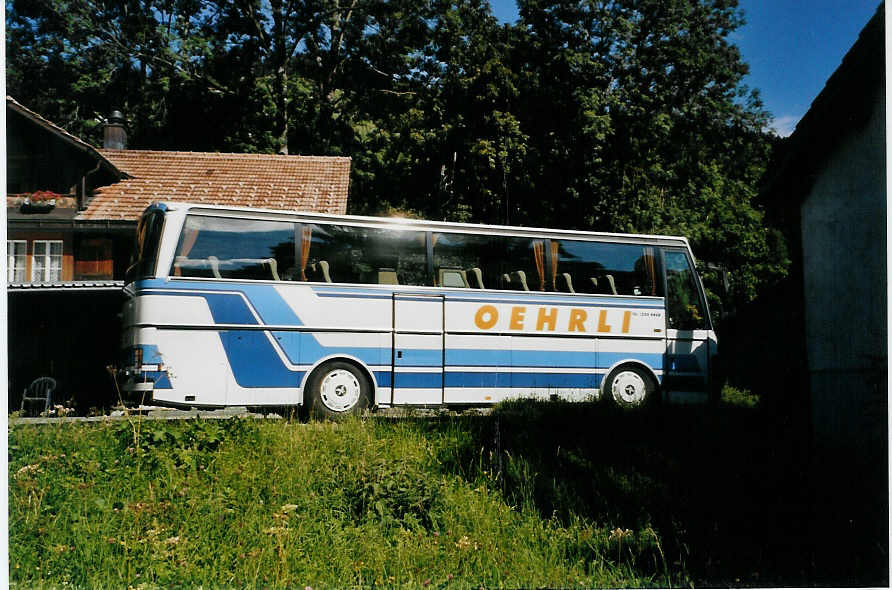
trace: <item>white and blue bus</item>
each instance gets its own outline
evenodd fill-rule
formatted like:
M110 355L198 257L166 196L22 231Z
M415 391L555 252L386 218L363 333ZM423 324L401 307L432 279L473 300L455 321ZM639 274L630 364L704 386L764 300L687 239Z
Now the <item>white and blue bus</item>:
M303 406L313 414L332 417L376 407L419 406L480 406L518 397L581 400L602 398L622 407L641 407L653 401L707 401L710 390L710 370L717 347L704 293L687 239L680 237L630 235L248 209L178 203L155 203L144 212L138 229L138 259L129 272L123 329L124 363L122 388L131 401L182 407L260 406Z

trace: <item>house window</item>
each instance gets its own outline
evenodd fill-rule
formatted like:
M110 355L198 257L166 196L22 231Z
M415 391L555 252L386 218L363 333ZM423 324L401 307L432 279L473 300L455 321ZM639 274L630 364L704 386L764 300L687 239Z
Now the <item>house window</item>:
M7 268L8 270L7 283L22 283L26 281L27 247L27 241L23 240L7 240Z
M63 241L38 240L34 240L33 246L32 282L59 282L62 278L62 261Z

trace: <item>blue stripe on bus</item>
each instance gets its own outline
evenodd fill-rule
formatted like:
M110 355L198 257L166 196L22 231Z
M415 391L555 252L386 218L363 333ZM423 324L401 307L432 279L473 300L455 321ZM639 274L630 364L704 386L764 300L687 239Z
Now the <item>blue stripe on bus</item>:
M438 372L428 373L396 373L396 388L440 388L442 384L446 387L503 388L565 388L592 389L601 387L605 374L596 372L586 374L566 373L514 373L513 372L447 372L443 374ZM391 387L391 373L375 371L375 375L379 387ZM662 382L662 377L658 375L658 381Z
M574 373L527 373L483 372L448 372L444 374L439 372L423 373L404 373L396 372L395 377L395 388L440 388L440 386L461 388L465 387L482 388L502 387L507 388L560 388L593 389L599 387L603 378L603 374L593 373L584 374Z
M239 386L248 388L257 387L298 387L305 372L290 370L284 365L264 332L238 330L236 331L220 331L219 334L234 377Z
M394 376L394 388L441 388L443 384L443 372L427 373L406 373L396 372Z
M484 366L503 367L510 366L543 367L588 368L600 367L605 368L625 359L635 359L657 370L662 369L663 355L659 353L605 352L583 351L515 350L485 349L453 349L446 349L446 366Z
M256 325L257 321L243 298L236 294L201 294L207 302L207 303L216 324Z
M520 373L446 372L445 377L445 387L502 387L521 388L525 387L534 388L596 388L600 385L603 375L596 373Z
M378 387L391 387L392 383L392 373L389 371L373 371L374 375L377 382Z
M205 297L208 301L209 306L221 303L213 294L205 293L200 291L218 291L224 294L244 300L237 294L242 293L250 301L250 305L256 310L263 323L274 325L288 325L303 326L302 322L273 286L267 285L262 285L235 283L195 282L179 283L175 281L166 282L150 281L145 281L139 284L140 294L150 294L196 296ZM154 292L155 287L163 290ZM252 324L257 323L252 318Z
M508 349L465 349L447 348L446 352L445 361L447 366L510 366L512 350Z
M443 363L443 353L442 349L415 349L397 348L398 352L402 353L402 357L397 356L394 360L395 366L425 366L440 367Z
M271 333L276 340L291 363L309 365L315 364L319 359L334 355L352 356L369 365L390 365L392 357L390 346L380 347L322 346L313 333L284 331L272 331Z
M166 371L143 371L141 374L144 382L153 382L153 389L172 389L172 385Z
M642 362L647 365L656 370L661 370L663 367L663 361L664 355L661 353L646 353L624 352L598 352L598 365L603 368L608 368L621 361L630 359Z
M136 347L142 349L142 364L158 364L163 362L160 352L157 345L149 344L143 344Z

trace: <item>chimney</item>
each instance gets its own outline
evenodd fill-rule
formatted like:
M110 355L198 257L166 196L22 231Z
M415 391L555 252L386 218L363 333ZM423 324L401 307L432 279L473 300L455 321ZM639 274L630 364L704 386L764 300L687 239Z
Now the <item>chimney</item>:
M104 136L103 147L106 149L111 149L122 150L127 148L127 135L124 127L125 121L123 114L119 110L114 110L107 119L104 128Z

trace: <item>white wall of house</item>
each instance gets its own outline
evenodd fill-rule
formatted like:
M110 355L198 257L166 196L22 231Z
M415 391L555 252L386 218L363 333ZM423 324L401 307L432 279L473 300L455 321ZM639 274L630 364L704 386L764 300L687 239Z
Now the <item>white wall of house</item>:
M812 399L812 419L816 441L836 447L866 449L885 437L887 389L883 378L887 364L887 272L885 126L885 105L882 87L874 101L874 109L869 122L863 129L854 130L832 153L826 165L822 166L810 192L801 205L802 246L803 250L806 341Z

